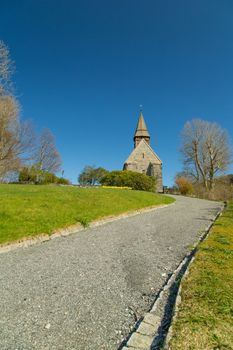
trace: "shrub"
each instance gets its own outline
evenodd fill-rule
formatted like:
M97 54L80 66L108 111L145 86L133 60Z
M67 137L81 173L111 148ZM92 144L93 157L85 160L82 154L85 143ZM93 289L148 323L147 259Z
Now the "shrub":
M210 200L222 201L226 201L233 200L233 174L230 174L222 176L216 177L213 183L212 190L208 189L204 186L203 182L193 182L189 177L184 175L180 173L181 174L177 174L175 181L178 189L181 194L185 195L189 195L191 194L199 198ZM170 190L169 193L173 193Z
M233 200L233 186L230 184L225 183L216 181L212 190L210 191L206 190L203 184L195 184L194 187L194 192L197 197L210 200L223 201Z
M37 183L40 184L45 184L56 183L57 179L55 175L51 173L43 171L40 171L38 174Z
M101 181L101 184L107 186L128 187L132 188L134 190L140 190L154 192L155 190L155 178L136 172L124 170L122 171L113 171L105 175Z
M19 179L18 179L20 183L36 183L38 170L33 166L31 167L25 167L20 170L19 175Z
M62 184L66 185L71 183L66 179L62 177L60 178L55 175L55 174L45 171L37 169L34 165L30 167L26 167L22 168L19 174L19 182L21 183L42 184Z
M57 177L56 182L57 184L66 185L70 185L70 181L67 179L63 177Z
M185 177L183 176L179 176L175 178L176 185L177 185L179 190L182 195L189 195L193 193L193 187L192 183Z

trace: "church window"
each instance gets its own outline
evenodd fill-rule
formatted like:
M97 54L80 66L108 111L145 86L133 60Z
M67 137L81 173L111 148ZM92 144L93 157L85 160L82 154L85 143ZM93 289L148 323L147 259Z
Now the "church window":
M146 157L145 156L143 152L142 154L142 158Z

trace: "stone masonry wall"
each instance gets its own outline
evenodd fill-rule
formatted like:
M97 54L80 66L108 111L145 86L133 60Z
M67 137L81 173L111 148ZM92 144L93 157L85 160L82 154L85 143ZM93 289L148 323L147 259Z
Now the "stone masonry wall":
M163 188L162 171L162 165L157 164L153 164L152 172L151 176L154 176L156 179L156 188L157 192L163 192Z

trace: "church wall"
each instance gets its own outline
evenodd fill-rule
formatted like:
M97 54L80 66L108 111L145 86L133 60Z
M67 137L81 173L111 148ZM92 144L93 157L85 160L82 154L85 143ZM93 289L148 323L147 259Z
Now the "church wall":
M151 169L151 176L154 176L156 179L156 186L157 192L163 192L163 188L162 171L162 165L156 164L152 164Z

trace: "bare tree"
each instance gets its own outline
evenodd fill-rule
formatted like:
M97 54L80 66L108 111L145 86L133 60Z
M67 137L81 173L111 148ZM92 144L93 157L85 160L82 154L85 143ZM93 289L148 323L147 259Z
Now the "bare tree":
M13 62L10 57L9 50L2 40L1 42L0 40L0 96L5 94L9 94L9 93L12 89L12 85L11 76L14 69L13 64Z
M3 179L7 176L10 176L12 172L17 172L25 162L31 158L33 152L34 140L34 134L32 126L29 121L22 122L19 117L19 105L13 94L13 86L11 78L14 69L12 60L11 60L9 51L6 45L0 40L0 178Z
M33 148L34 140L34 135L32 127L30 123L26 121L21 123L18 117L19 107L17 101L11 96L0 96L0 173L1 177L4 176L11 171L15 171L19 170L23 163L31 157L31 153Z
M55 173L59 171L62 163L60 155L57 149L55 144L55 140L53 135L49 129L43 129L41 135L39 139L39 145L37 151L36 149L35 158L35 162L40 170L47 171L53 173Z
M61 161L60 156L56 148L54 138L51 132L45 129L42 133L39 141L39 145L36 152L35 147L35 139L32 126L28 121L21 122L19 118L19 107L18 103L13 95L11 76L13 71L13 62L11 61L9 51L6 45L0 40L0 177L2 178L12 172L17 171L29 160L35 159L39 169L51 172L56 172L60 169Z
M217 124L199 119L195 119L185 124L182 134L182 146L181 151L183 155L185 172L189 173L197 182L202 181L204 185L207 189L212 189L215 175L226 170L231 162L230 151L230 147L227 132Z

